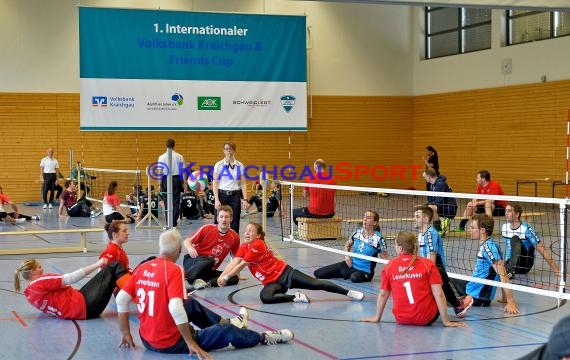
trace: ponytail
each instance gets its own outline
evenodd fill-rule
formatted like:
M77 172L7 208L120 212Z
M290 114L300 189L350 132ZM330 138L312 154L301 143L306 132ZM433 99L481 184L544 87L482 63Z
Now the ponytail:
M21 288L20 283L20 273L25 280L31 280L31 272L37 268L38 264L37 260L29 258L23 261L21 266L15 270L14 275L14 288L16 292L20 292Z

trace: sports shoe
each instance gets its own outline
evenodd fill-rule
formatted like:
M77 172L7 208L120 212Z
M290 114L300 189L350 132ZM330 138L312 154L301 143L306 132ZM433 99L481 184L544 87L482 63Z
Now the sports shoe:
M295 294L295 299L294 297L293 302L300 303L310 303L310 300L306 294L299 291L298 290Z
M463 318L466 314L469 308L473 305L474 301L474 300L471 296L467 296L461 300L461 304L460 307L458 307L454 308L455 315L459 318Z
M248 327L249 312L248 311L245 307L241 307L239 311L239 315L233 318L229 319L230 323L234 326L238 328L244 328L244 329Z
M53 209L53 205L50 203L48 206L49 209Z
M279 343L285 343L294 340L294 334L291 330L287 329L282 329L275 331L269 331L262 333L263 337L262 343L265 345L275 345Z
M507 275L510 280L515 278L515 271L511 265L509 264L505 264L505 270L506 268Z
M47 207L48 209L47 204L44 204L42 208L43 209L47 209Z
M441 227L440 236L446 236L444 235L448 232L450 225L450 219L448 218L442 217L441 220Z
M197 279L192 283L192 287L196 290L198 290L212 286L211 285L211 284L201 279Z
M349 290L347 294L347 296L359 301L362 301L364 297L364 294L361 292L353 290Z
M37 215L33 215L32 218L32 220L36 220L36 221L40 220L40 216L36 214Z
M459 232L464 232L466 231L464 227L459 227L459 226L449 231L452 232L456 233Z
M195 291L195 290L190 283L186 280L184 281L185 285L185 289L190 292L191 291Z

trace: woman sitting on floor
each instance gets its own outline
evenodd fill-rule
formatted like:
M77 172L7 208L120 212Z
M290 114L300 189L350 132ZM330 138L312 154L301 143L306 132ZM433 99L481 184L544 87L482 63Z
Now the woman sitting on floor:
M29 282L23 293L30 304L46 314L52 315L58 318L80 320L97 318L104 310L112 295L117 283L124 275L128 275L128 271L117 262L109 264L93 277L79 290L69 285L81 280L88 275L105 264L103 259L73 272L65 274L44 274L44 270L40 262L36 259L25 259L20 267L16 269L14 277L14 289L20 293L20 275Z
M114 221L118 221L123 222L127 224L134 222L135 220L130 213L122 209L119 196L117 195L118 183L115 181L111 181L108 187L108 191L104 194L103 203L103 214L105 215L105 219L108 224Z
M317 290L322 290L347 296L359 301L364 298L364 293L346 289L327 280L316 279L293 268L283 261L276 258L265 242L265 234L260 224L251 222L246 228L245 241L239 248L233 259L218 278L218 286L224 286L231 277L239 274L244 267L248 266L250 271L264 286L260 294L261 302L269 304L273 303L296 302L310 303L307 295L299 291L294 295L285 294L291 288Z

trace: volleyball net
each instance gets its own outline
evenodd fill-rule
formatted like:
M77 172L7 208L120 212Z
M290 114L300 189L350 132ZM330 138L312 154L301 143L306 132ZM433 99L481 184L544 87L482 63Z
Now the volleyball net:
M338 254L340 262L347 255L385 264L390 260L359 255L345 251L345 243L357 229L362 228L362 218L369 209L379 214L379 225L387 246L389 259L395 257L394 239L400 231L410 231L418 234L423 230L415 216L418 206L426 205L428 196L441 198L448 204L453 197L458 208L453 218L440 216L440 226L444 226L439 232L443 242L446 270L451 278L474 282L563 299L570 299L570 294L565 293L567 266L567 208L565 199L510 196L497 196L461 193L446 193L378 188L369 188L286 182L279 182L282 197L281 208L283 214L281 222L283 240L309 247ZM463 231L455 231L463 218L470 220L464 214L468 203L474 198L506 201L510 208L518 206L523 224L519 225L507 220L505 214L493 216L494 230L491 238L499 245L504 260L507 252L507 240L516 234L522 238L520 256L508 262L517 270L520 265L531 269L527 273L515 271L510 284L472 277L481 246L477 238L472 240L468 225ZM294 211L308 206L308 198L303 195L304 189L327 189L333 191L335 206L334 216L329 218L314 218L299 216L296 225L293 220ZM525 235L529 239L535 236L541 245L529 246L533 243L524 240Z
M71 178L79 183L82 193L81 198L84 194L88 200L101 204L104 196L108 189L111 182L115 181L118 185L117 192L121 201L121 206L130 208L133 213L137 211L139 206L139 200L144 191L143 187L146 187L146 183L141 183L141 170L130 170L110 169L83 167L78 165L75 172L72 170Z

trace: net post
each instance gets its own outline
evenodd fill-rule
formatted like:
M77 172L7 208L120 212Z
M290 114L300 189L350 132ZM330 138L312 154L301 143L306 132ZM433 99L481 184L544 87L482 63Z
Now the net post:
M565 291L567 268L566 269L567 259L566 249L567 239L567 222L568 216L567 205L567 201L565 201L560 203L560 222L561 230L560 253L560 275L559 292L564 293ZM558 300L558 306L560 306L560 297Z
M147 180L147 207L148 211L146 215L135 225L135 229L158 229L162 228L160 220L152 214L151 201L152 203L151 184L149 173L149 167L146 168ZM154 226L152 224L152 220L155 220L158 225ZM145 221L148 221L148 225L144 225ZM140 208L140 203L139 206Z
M73 167L74 153L73 149L70 149L69 152L69 167L70 173L71 175L72 167Z
M290 215L291 213L290 220L290 231L289 238L292 239L293 239L294 220L293 217L294 203L293 205L294 197L294 192L293 194L294 189L294 185L292 184L289 185L290 191Z
M567 122L567 131L566 158L566 162L565 183L565 198L568 199L569 191L569 169L570 163L569 165L570 157L570 109L568 109Z
M261 194L262 192L262 227L265 233L267 233L267 203L266 205L267 199L266 192L268 188L268 182L264 173L262 169L259 175L259 183L262 187Z
M81 193L81 176L82 170L81 163L79 162L77 162L77 173L76 175L77 179L75 179L77 181L78 185L78 191L80 195L79 198L80 199L82 198ZM87 197L87 192L85 189L85 197ZM74 179L71 179L72 182ZM70 172L70 176L71 178L71 174ZM86 187L85 188L86 190Z
M173 226L173 195L172 188L173 184L172 179L172 173L173 169L170 169L170 173L167 176L167 225L170 230ZM172 166L172 148L167 148L167 156L168 166Z

